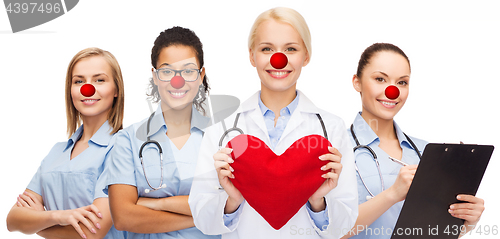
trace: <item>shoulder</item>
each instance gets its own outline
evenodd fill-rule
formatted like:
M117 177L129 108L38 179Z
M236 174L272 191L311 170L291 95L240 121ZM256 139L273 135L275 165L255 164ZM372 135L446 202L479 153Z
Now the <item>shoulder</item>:
M421 153L423 153L423 152L425 148L428 143L429 142L412 136L407 134L407 135L410 139L416 146Z

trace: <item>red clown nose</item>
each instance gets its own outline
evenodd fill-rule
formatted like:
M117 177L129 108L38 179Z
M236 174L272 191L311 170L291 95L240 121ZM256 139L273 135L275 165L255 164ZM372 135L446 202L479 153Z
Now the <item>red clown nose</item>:
M175 76L171 79L170 83L174 88L178 89L182 88L185 84L185 81L183 77L181 76Z
M270 59L270 62L273 67L277 69L281 69L285 67L288 63L288 60L286 55L282 53L278 52L272 55Z
M398 88L396 86L392 85L388 86L385 90L385 93L386 97L393 100L394 99L398 98L400 93Z
M86 97L90 97L94 95L96 90L95 91L95 87L91 84L84 84L80 89L81 94Z

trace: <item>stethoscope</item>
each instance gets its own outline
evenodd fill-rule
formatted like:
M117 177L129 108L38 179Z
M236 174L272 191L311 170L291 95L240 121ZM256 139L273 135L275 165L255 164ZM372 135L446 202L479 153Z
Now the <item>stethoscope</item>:
M353 149L353 153L354 152L358 149L363 148L367 149L372 155L376 165L380 179L381 183L381 188L383 192L385 189L384 181L382 175L379 162L376 153L369 146L365 145L361 145L358 140L354 131L354 127L352 123L351 125L350 130L353 138L357 146L356 145ZM367 186L363 178L360 173L356 163L355 161L355 169L358 174L360 179L362 183L370 195L365 198L368 200L372 198L376 196L370 191L370 190ZM421 155L418 149L412 140L404 133L403 133L408 141L416 152L419 158L421 158Z
M225 131L222 135L219 141L219 149L223 148L222 147L222 144L224 139L229 133L233 131L237 131L241 134L244 134L243 130L237 127L237 125L239 118L240 114L239 112L236 116L233 126L233 127L226 130L226 127L223 120L222 123L222 124ZM325 138L328 139L326 128L320 114L316 114L316 115L319 120L322 127L323 133Z
M149 186L152 190L148 189L144 189L145 193L149 193L149 192L158 190L162 188L166 188L166 184L163 184L163 155L162 148L158 142L154 140L151 140L149 135L150 127L150 123L154 115L154 111L150 116L147 123L147 141L142 144L139 151L139 157L141 161L141 164L146 181ZM153 187L150 183L146 174L146 171L144 166L142 153L144 148L144 147L149 144L153 144L157 146L159 152L160 160L161 174L160 179L160 183L158 187Z

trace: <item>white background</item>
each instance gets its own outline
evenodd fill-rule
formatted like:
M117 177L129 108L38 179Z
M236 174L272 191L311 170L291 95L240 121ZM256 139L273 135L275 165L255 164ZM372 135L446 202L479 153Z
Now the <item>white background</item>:
M248 58L247 39L250 28L257 15L271 7L284 6L295 8L304 16L311 30L313 50L312 61L302 72L297 86L320 107L340 116L349 126L361 106L359 94L352 88L351 79L362 51L374 42L388 42L400 46L410 58L412 71L409 98L404 108L396 117L398 123L408 135L434 142L490 144L500 147L498 120L499 97L500 35L498 30L500 25L499 4L495 1L417 1L405 1L350 1L346 3L319 1L133 1L109 1L83 0L70 12L50 22L20 33L12 34L7 15L0 6L0 71L1 143L2 171L0 180L3 184L0 212L1 218L5 219L18 194L23 192L42 160L54 144L67 139L64 100L64 84L66 69L71 58L81 49L94 46L110 51L117 57L124 75L126 100L124 127L149 116L145 95L151 71L150 55L154 40L160 32L173 26L183 26L195 31L204 44L206 71L214 94L230 94L244 100L260 88L259 79ZM486 209L480 222L483 235L476 233L467 238L494 238L484 235L484 227L500 226L498 188L500 163L498 150L494 153L477 195L486 201ZM17 232L8 233L4 223L0 228L0 238L33 238Z

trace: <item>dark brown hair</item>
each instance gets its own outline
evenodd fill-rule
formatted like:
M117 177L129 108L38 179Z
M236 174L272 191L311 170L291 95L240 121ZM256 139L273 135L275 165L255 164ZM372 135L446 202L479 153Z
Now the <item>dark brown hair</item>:
M156 70L156 66L161 50L166 47L174 45L178 45L190 47L194 50L197 59L200 65L198 69L202 69L204 65L203 50L201 41L193 31L189 29L177 26L168 29L160 33L154 43L151 54L151 64ZM204 114L206 110L202 107L202 103L206 100L206 96L210 88L208 83L208 79L205 73L203 81L198 92L198 96L193 100L193 102L197 110ZM147 95L155 102L157 102L161 99L158 91L158 87L154 83L154 81L151 77L150 82L150 91Z
M356 74L359 79L361 79L362 73L363 69L364 71L365 66L369 64L371 59L376 53L384 51L390 51L399 54L405 58L408 62L409 66L410 66L409 58L406 55L400 48L392 44L388 43L375 43L370 46L364 50L362 54L358 63L357 73ZM411 72L411 67L410 70Z

